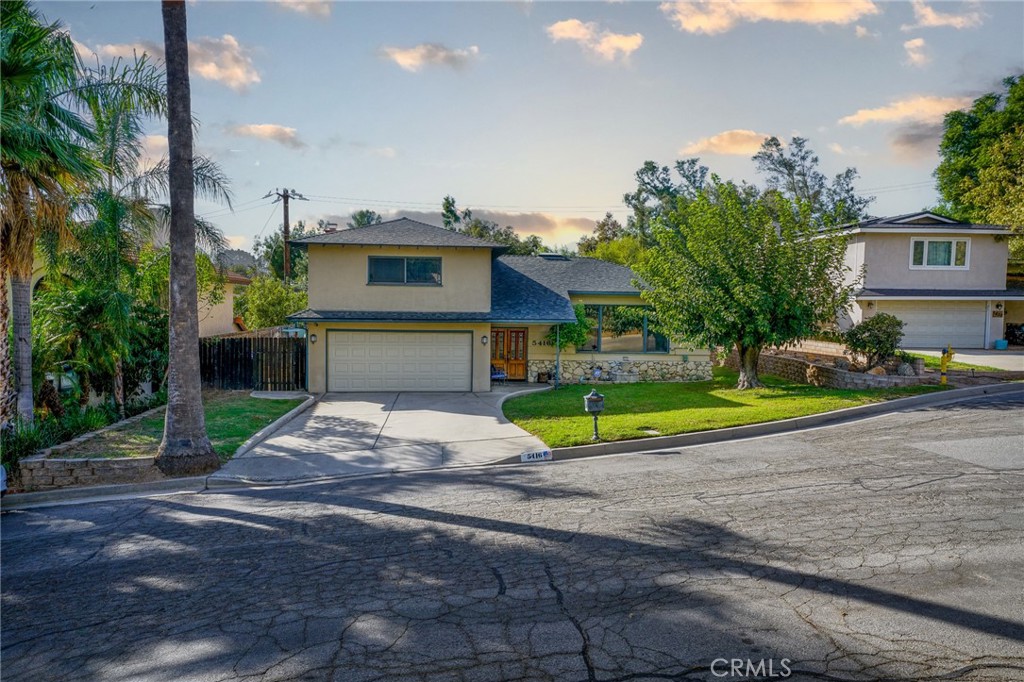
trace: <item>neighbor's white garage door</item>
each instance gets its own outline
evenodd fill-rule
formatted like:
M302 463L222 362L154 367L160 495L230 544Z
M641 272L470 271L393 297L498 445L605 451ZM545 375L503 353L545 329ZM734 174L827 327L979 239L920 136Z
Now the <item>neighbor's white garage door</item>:
M919 347L939 349L949 344L954 348L983 348L985 340L986 306L984 301L878 301L878 311L892 314L905 322L903 346L909 348Z
M472 354L472 335L467 332L454 332L334 331L328 333L328 391L467 391L471 390Z

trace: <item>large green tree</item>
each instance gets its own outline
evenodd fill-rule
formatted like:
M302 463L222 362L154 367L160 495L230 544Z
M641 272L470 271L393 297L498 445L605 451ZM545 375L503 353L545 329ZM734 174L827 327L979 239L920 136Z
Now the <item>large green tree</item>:
M504 245L509 255L534 255L547 250L539 236L533 234L521 239L511 226L500 227L497 223L473 216L472 209L458 209L455 198L447 195L442 202L442 222L446 228L477 238L498 243Z
M939 148L940 162L935 172L938 188L942 201L939 210L955 218L970 222L998 224L1012 226L1019 235L1024 235L1024 74L1004 79L1004 91L988 93L975 100L968 110L947 112L944 121L944 132ZM1011 250L1015 259L1024 259L1024 237L1017 236L1011 239Z
M739 389L761 387L756 370L761 349L805 338L836 317L852 298L853 286L845 282L845 238L833 233L821 233L808 203L793 202L776 191L759 192L754 186L724 182L713 175L691 200L678 200L674 209L652 225L653 246L634 268L649 286L640 295L654 306L661 329L672 337L699 345L735 348L740 359Z
M162 0L167 81L171 265L170 277L168 403L166 411L164 435L156 456L156 463L164 474L179 475L198 474L217 469L219 461L206 432L201 390L198 352L198 321L195 258L196 239L194 216L193 156L192 122L186 13L184 0Z
M283 325L287 323L287 316L303 309L308 305L306 292L284 283L280 278L262 275L252 279L250 284L245 286L235 300L235 313L241 316L249 329L258 329Z

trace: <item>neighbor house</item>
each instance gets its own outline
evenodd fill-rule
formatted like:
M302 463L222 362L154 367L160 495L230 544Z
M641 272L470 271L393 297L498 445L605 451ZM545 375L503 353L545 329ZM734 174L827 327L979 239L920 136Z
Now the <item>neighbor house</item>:
M213 303L200 297L198 304L199 334L201 338L221 335L244 331L244 327L234 314L234 302L239 288L243 288L252 282L249 278L231 271L226 271L222 274L224 278L223 297L219 303Z
M308 350L308 387L310 391L490 391L492 367L512 381L534 382L554 372L557 355L563 382L594 376L594 369L631 371L644 380L701 380L711 378L709 351L674 346L653 330L630 269L606 261L549 254L538 256L506 256L502 245L404 218L371 226L327 232L291 242L309 252L308 308L289 317L292 321L306 323ZM586 344L557 353L548 332L558 325L576 322L573 304L583 304L594 327Z
M930 211L893 217L872 219L848 227L845 232L849 237L846 260L851 280L863 272L863 279L847 317L840 321L840 327L848 327L881 312L890 313L905 322L903 347L937 349L950 345L954 348L990 348L995 340L1003 339L1006 322L1024 322L1024 290L1007 289L1008 227L961 223Z

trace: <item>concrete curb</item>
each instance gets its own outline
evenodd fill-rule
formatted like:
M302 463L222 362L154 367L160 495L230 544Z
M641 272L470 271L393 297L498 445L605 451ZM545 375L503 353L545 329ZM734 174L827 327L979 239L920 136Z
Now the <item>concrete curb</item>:
M1002 384L980 386L937 392L919 396L914 396L778 421L668 436L628 440L552 449L552 460L556 461L614 454L655 451L668 448L700 445L797 431L826 424L831 425L877 415L928 406L935 406L981 396L1024 392L1024 383L1013 382ZM510 457L492 463L504 465L520 463L520 458Z
M240 445L232 455L232 459L243 457L257 445L264 440L276 432L289 422L307 409L320 399L321 395L307 395L305 401L291 410L281 417L254 434Z
M503 405L507 400L525 395L553 390L553 385L548 385L542 387L525 389L506 394L501 397L495 406L500 412Z
M169 479L144 483L73 487L37 492L28 492L5 496L0 503L0 511L6 512L12 510L26 509L89 502L99 502L110 500L167 494L200 492L206 489L206 476Z

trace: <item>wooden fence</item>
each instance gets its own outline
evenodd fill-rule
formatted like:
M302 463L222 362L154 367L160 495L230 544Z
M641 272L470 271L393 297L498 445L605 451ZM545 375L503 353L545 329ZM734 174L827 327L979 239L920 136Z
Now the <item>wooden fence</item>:
M200 340L200 366L203 385L221 389L275 391L306 390L306 340L302 338L211 338Z

